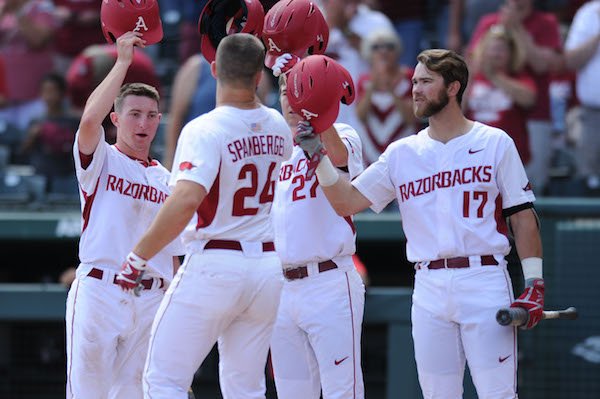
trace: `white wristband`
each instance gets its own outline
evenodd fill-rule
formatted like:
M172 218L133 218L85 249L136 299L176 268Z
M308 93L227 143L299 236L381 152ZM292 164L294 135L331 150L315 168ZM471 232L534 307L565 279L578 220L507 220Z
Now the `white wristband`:
M147 260L144 259L139 256L133 252L130 252L127 257L127 261L130 265L138 270L144 270L146 267Z
M325 187L334 185L338 181L339 177L338 171L333 165L327 155L324 155L318 165L316 169L316 174L318 178L319 185Z
M527 281L531 279L543 279L543 263L542 258L536 257L530 257L521 260L522 270L523 270L524 280Z

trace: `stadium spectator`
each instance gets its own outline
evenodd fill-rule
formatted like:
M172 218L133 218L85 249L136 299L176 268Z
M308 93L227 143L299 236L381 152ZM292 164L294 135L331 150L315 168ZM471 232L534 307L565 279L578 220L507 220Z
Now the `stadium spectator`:
M464 48L469 39L472 35L475 28L480 18L487 14L494 12L500 7L504 0L449 0L448 25L448 29L446 47L462 54L466 49Z
M527 174L538 195L544 195L549 175L549 169L552 152L553 129L550 112L549 85L552 68L560 65L560 52L562 45L558 20L554 14L537 10L534 6L534 0L506 0L497 12L485 15L480 19L469 44L467 57L471 58L474 48L484 35L491 27L500 24L514 32L517 41L523 45L525 49L527 68L536 82L537 94L537 102L528 115L527 129L530 141L531 159L527 167ZM473 63L472 68L476 71L480 67Z
M600 91L600 1L595 0L583 4L576 13L569 30L565 45L565 61L568 68L576 72L576 92L580 105L580 109L577 121L580 134L580 139L577 146L578 174L584 179L590 194L600 195L600 135L597 130L600 123L600 99L598 95Z
M72 156L72 150L75 134L80 120L70 111L66 95L66 82L61 75L53 73L44 77L40 90L40 97L45 105L46 111L44 115L32 122L22 143L21 152L23 159L27 159L35 169L36 173L45 176L47 191L52 191L54 178L70 175L74 176L75 171Z
M367 61L363 59L360 53L361 40L375 30L386 28L393 29L391 21L381 12L371 9L364 4L359 4L361 0L320 0L321 8L330 29L326 55L336 60L349 72L354 82L358 82L360 75L367 72L369 68ZM349 106L340 106L337 122L346 123L354 127L359 134L363 137L365 128L356 115L356 101Z
M535 103L537 91L535 81L523 68L525 59L524 48L518 41L512 31L507 29L502 25L496 25L487 31L474 50L474 63L480 66L468 85L463 104L467 118L479 121L489 125L503 129L511 136L515 143L523 164L527 165L530 159L530 152L529 139L527 133L527 112Z
M4 63L8 90L7 105L0 110L0 118L23 130L27 128L31 120L43 112L43 106L38 97L39 89L42 79L47 72L53 70L53 37L57 26L57 22L54 16L54 7L52 2L48 0L0 0L0 57Z
M73 59L89 46L95 44L103 44L105 40L102 32L100 18L100 8L98 0L53 0L55 7L55 15L61 25L56 32L55 37L55 67L57 71L66 71Z
M399 56L403 50L402 42L394 30L386 29L374 32L362 41L362 55L370 63L370 70L359 77L357 86L358 102L356 108L357 115L365 127L365 132L362 136L364 158L366 165L373 163L390 143L400 138L417 132L417 122L412 109L412 80L413 68L402 65L398 62Z
M407 65L414 66L417 55L422 50L423 44L423 38L426 28L426 20L427 2L422 0L407 0L400 2L396 0L375 0L378 9L386 15L392 23L403 44L403 50L399 55L399 62L403 65Z

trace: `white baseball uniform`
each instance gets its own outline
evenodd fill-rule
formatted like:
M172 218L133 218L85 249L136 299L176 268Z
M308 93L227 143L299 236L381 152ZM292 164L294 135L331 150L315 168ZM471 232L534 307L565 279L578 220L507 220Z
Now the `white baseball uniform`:
M506 226L503 215L524 207L535 200L514 143L504 131L476 122L471 131L444 144L429 137L427 129L391 144L378 160L353 181L353 185L371 201L373 210L379 213L392 199L397 198L407 241L407 259L415 264L416 273L412 310L413 337L420 384L425 398L462 398L465 357L480 398L516 398L517 343L515 328L500 326L495 319L496 310L511 305L513 297L512 288L504 257L510 249Z
M282 165L273 206L273 221L275 229L275 244L282 263L286 280L282 291L280 305L271 343L271 354L278 398L283 399L318 399L322 393L324 399L342 398L347 399L365 398L361 362L361 336L365 289L361 278L354 266L352 256L355 252L356 231L351 217L341 217L336 214L318 184L316 175L310 180L306 180L307 160L301 148L296 145L291 159ZM346 172L339 171L344 178L351 179L358 175L363 169L361 140L355 130L347 124L334 124L348 151L348 164Z
M153 318L173 274L173 257L183 254L184 248L180 239L175 240L148 263L149 267L142 283L144 288L139 299L124 291L113 282L126 256L139 238L147 229L170 192L168 185L169 171L156 161L148 162L135 160L120 152L118 148L101 139L89 163L80 156L78 145L78 131L73 149L77 176L80 188L82 219L82 231L79 246L80 263L68 295L66 313L67 369L67 398L142 398L142 375Z
M209 193L182 234L186 247L186 257L167 293L155 319L144 377L145 390L147 397L170 399L184 398L196 371L218 340L221 390L225 399L265 398L265 367L283 280L279 258L274 250L272 225L270 215L276 181L281 163L290 157L292 150L292 134L282 115L275 110L262 106L256 109L245 110L227 106L219 107L189 122L183 129L178 142L171 179L172 186L179 180L193 181L203 186Z

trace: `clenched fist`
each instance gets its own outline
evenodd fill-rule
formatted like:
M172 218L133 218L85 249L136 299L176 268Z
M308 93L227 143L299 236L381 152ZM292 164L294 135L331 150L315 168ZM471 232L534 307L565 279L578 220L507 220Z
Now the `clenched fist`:
M146 267L146 260L140 257L131 251L122 266L122 268L116 278L116 283L124 290L131 293L132 292L137 296L139 296L139 287L141 287L141 283Z

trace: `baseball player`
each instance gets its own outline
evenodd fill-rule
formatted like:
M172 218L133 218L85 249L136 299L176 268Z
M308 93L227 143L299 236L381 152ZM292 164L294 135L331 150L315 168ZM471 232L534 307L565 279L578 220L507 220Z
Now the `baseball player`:
M178 256L185 252L180 240L175 240L154 257L149 266L148 271L140 281L139 297L130 296L120 289L117 277L122 261L132 246L150 224L170 192L168 185L169 172L149 156L151 144L156 134L161 116L159 109L159 94L154 87L138 83L122 85L132 60L135 46L143 48L146 42L139 32L126 32L117 41L118 58L113 68L90 96L84 109L76 136L73 151L81 198L82 230L79 246L80 263L76 271L76 277L69 291L66 309L67 381L67 398L105 398L142 399L142 375L153 318L179 262ZM114 111L109 115L117 130L116 145L106 143L102 122L114 104Z
M291 131L280 113L261 104L256 95L256 88L262 75L265 51L260 40L248 33L237 33L224 37L217 46L216 60L211 63L211 70L217 81L216 109L192 120L184 126L177 145L170 183L174 188L155 220L127 258L121 273L124 289L134 289L140 276L150 269L147 265L163 246L183 231L186 253L185 259L163 301L154 322L144 377L144 386L146 397L170 399L185 398L195 372L217 341L219 353L219 380L224 399L264 398L266 390L265 371L269 346L283 282L280 260L275 251L273 227L270 214L276 181L281 163L291 156L293 145Z
M354 265L352 256L355 252L356 231L351 217L344 218L337 215L325 197L315 176L307 178L308 160L300 147L295 146L291 159L282 164L273 205L273 221L275 229L275 244L283 265L284 282L278 314L271 342L271 354L278 399L319 399L345 398L365 398L361 363L361 337L365 289L361 278ZM361 141L355 130L347 124L336 123L321 133L324 146L344 179L351 180L363 170ZM313 102L331 103L331 93L319 92L329 88L323 82L328 79L335 79L336 70L327 68L326 64L318 63L319 69L310 71L315 83L311 98ZM306 134L311 125L297 124L303 119L288 106L286 74L279 77L281 109L291 129Z
M398 140L389 146L379 159L350 183L341 177L327 156L322 156L316 171L320 186L339 215L352 215L370 206L375 211L381 211L392 199L397 199L407 240L407 259L415 264L416 273L412 309L412 331L419 379L424 398L462 398L465 360L469 361L469 368L480 399L517 398L517 344L515 328L501 326L494 320L497 309L510 305L527 308L530 318L525 328L533 328L541 319L544 301L544 284L542 273L542 248L533 202L535 198L513 141L504 131L464 118L460 105L468 78L468 69L462 57L449 50L432 49L420 53L413 77L413 109L418 118L428 118L429 126L415 135ZM513 303L512 288L504 257L510 249L505 218L509 220L526 281L524 293ZM319 152L319 136L299 137L300 146L312 154Z

